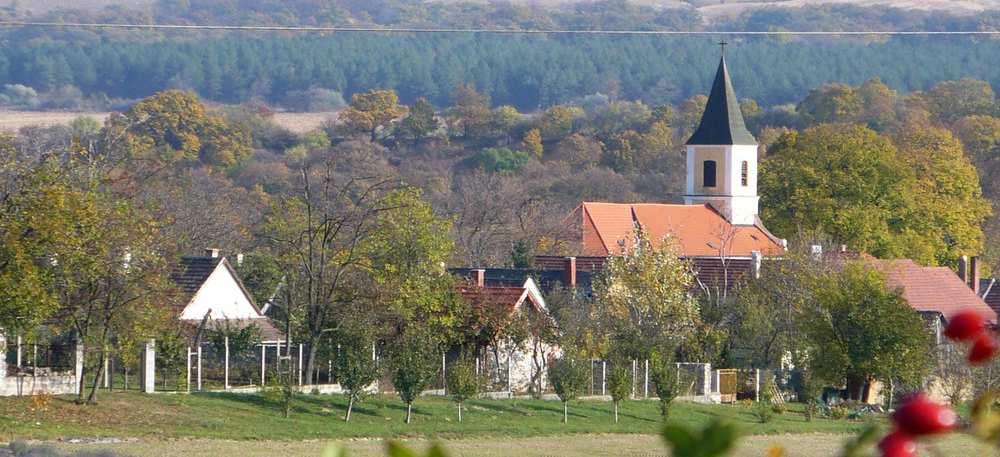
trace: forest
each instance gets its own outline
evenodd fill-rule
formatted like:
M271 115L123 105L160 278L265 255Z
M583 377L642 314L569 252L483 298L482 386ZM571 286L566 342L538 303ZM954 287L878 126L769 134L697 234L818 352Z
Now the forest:
M120 109L141 98L166 89L192 90L207 100L234 104L256 99L286 110L335 109L353 94L375 89L394 89L406 104L424 96L438 108L446 106L453 87L466 82L489 95L496 106L511 105L525 112L573 101L597 93L652 104L676 103L705 90L714 66L718 38L702 37L451 34L294 34L275 32L185 32L15 27L3 30L4 41L18 44L0 49L0 84L4 85L1 104L28 109ZM36 16L8 7L0 16L18 20L130 23L414 27L475 27L509 29L636 30L920 30L937 31L990 30L996 15L954 16L894 8L835 5L797 9L757 9L722 23L706 24L694 9L654 9L620 0L576 4L571 8L526 7L496 2L485 4L406 2L311 1L279 2L243 1L224 2L160 0L148 9L110 8L98 11L55 10ZM730 38L730 65L737 78L737 92L767 107L794 102L805 92L823 83L840 82L856 85L876 76L894 89L906 92L927 89L940 81L971 77L998 84L997 49L990 37L871 37L844 38L790 37ZM331 95L318 103L305 103L311 90Z

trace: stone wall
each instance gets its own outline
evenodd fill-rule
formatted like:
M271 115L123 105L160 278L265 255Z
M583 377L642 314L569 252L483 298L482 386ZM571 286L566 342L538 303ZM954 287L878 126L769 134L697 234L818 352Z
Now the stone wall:
M36 376L29 374L8 373L6 360L7 342L5 333L0 328L0 353L4 354L3 360L0 360L0 397L7 396L13 396L34 395L43 393L52 394L76 394L79 390L78 380L82 373L82 367L83 355L82 346L77 345L75 353L75 364L73 372L59 372L41 376Z

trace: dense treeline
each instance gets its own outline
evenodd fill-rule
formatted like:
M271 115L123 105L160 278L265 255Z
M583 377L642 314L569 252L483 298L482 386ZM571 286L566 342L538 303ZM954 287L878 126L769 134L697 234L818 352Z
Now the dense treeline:
M465 82L489 93L497 105L509 104L524 110L554 105L599 92L619 99L640 99L652 104L676 102L707 89L719 50L712 40L701 38L638 37L584 37L348 34L344 35L291 37L230 35L220 38L190 41L131 42L103 39L73 41L29 40L0 50L0 83L25 85L41 92L78 90L85 95L134 100L168 88L190 89L214 101L239 102L255 99L301 107L292 100L311 89L326 89L348 95L376 88L395 89L406 103L425 96L437 106L447 105L452 89ZM746 40L732 46L730 64L739 93L766 106L791 102L813 87L832 80L856 85L877 75L890 86L903 91L924 90L939 81L969 76L1000 83L1000 70L992 63L1000 59L1000 50L991 40L906 38L876 44L851 41L787 43L769 39Z

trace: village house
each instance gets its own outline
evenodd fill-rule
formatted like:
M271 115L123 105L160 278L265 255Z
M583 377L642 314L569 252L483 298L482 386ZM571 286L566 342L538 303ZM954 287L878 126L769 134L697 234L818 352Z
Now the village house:
M225 327L230 328L244 328L252 325L258 329L262 345L277 345L284 342L284 335L272 325L271 320L264 314L242 282L234 267L227 257L220 255L219 249L207 249L203 256L186 256L182 258L171 274L171 279L177 284L184 296L183 305L176 312L176 317L196 334L201 331ZM237 262L241 262L242 256L237 256Z

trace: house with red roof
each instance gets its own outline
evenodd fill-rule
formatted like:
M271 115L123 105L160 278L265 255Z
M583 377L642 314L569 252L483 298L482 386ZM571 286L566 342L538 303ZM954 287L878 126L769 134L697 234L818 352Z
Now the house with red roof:
M959 265L960 274L956 273L948 267L932 267L922 266L909 259L899 259L885 260L870 258L869 262L884 275L888 287L899 290L902 296L913 309L923 315L930 325L936 343L941 344L943 327L951 316L963 310L974 310L993 326L997 324L998 314L977 294L978 274L974 273L975 281L968 281L967 267L969 263L963 259ZM972 268L978 271L978 265Z
M528 391L533 381L543 388L547 382L547 367L551 359L558 355L559 349L542 341L533 329L529 328L527 340L518 342L503 340L497 340L496 336L503 333L506 327L532 321L543 326L552 321L543 294L532 274L525 270L511 269L452 269L451 273L461 278L458 291L476 310L477 322L472 323L480 333L475 349L477 370L488 380L492 391L505 390L509 393Z

